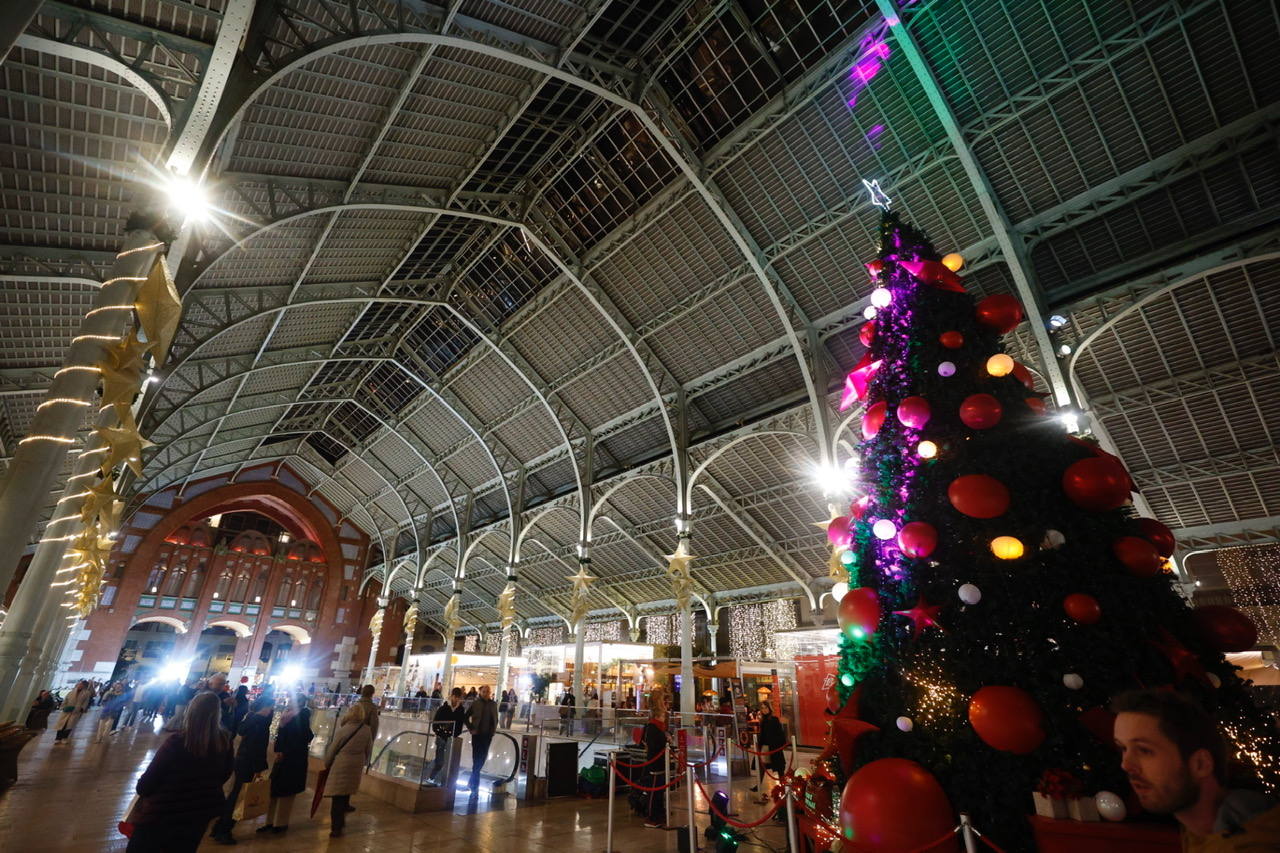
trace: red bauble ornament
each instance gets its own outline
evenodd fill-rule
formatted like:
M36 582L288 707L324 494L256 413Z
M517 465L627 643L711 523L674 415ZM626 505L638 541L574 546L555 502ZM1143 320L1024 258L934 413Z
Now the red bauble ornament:
M968 714L971 725L982 740L993 748L1022 755L1028 754L1036 749L1045 738L1043 712L1030 694L1018 687L1002 685L992 685L980 689L971 699Z
M851 502L850 509L850 518L857 520L861 520L864 516L869 506L871 500L870 495L864 495Z
M1063 598L1063 609L1072 620L1080 624L1096 624L1102 618L1102 610L1097 600L1092 596L1082 593L1073 593Z
M1131 482L1127 472L1115 457L1096 456L1077 461L1068 467L1062 476L1062 486L1070 500L1081 508L1096 511L1107 511L1117 509L1129 500Z
M883 261L876 259L869 262L865 265L869 273L873 277L878 277L881 273L883 269Z
M937 544L938 535L936 530L929 522L915 521L903 525L898 534L898 545L905 556L916 558L926 558L933 552Z
M1176 546L1176 540L1171 530L1165 525L1155 519L1147 518L1137 518L1136 523L1140 535L1154 546L1162 557L1172 557Z
M1159 573L1164 562L1155 546L1145 539L1134 536L1123 536L1112 543L1112 552L1131 574L1140 577L1152 577Z
M899 403L896 414L899 421L905 426L917 429L923 428L931 418L931 408L928 400L920 396L909 396Z
M1047 414L1047 406L1041 398L1035 397L1027 397L1025 400L1027 407L1040 416Z
M1220 652L1229 653L1249 651L1257 645L1258 633L1256 625L1246 614L1235 608L1223 605L1206 605L1195 608L1191 615L1192 621L1208 645Z
M942 333L939 338L940 343L945 347L949 349L960 349L964 344L964 336L958 331L953 330Z
M1011 374L1016 378L1023 383L1027 390L1035 392L1035 383L1033 375L1029 369L1024 365L1015 361Z
M875 321L868 321L861 326L859 332L859 338L864 347L870 347L875 339L876 331L876 325Z
M959 410L960 420L968 427L972 429L988 429L997 425L1002 417L1002 407L1000 403L994 396L984 393L978 393L967 397L962 403Z
M1006 512L1010 503L1010 494L1006 486L996 478L980 474L974 474L956 478L948 487L948 498L955 509L965 515L976 518L988 519L998 517Z
M868 587L861 587L848 591L841 600L838 610L838 618L842 629L860 631L863 637L868 638L877 633L881 612L881 606L876 590Z
M975 309L975 315L978 322L993 329L1002 334L1012 331L1024 318L1022 307L1016 298L1008 294L994 294L979 301Z
M948 833L956 823L950 802L938 781L923 767L915 762L900 758L885 758L868 763L848 779L840 799L840 818L843 837L856 840L858 850L870 853L903 853L920 849ZM953 836L930 848L930 853L954 853L960 849L958 840Z
M833 519L828 523L826 531L829 543L836 546L847 545L851 537L851 519L846 516L840 516Z
M885 421L887 405L883 400L874 404L867 409L862 418L862 431L865 439L874 438Z

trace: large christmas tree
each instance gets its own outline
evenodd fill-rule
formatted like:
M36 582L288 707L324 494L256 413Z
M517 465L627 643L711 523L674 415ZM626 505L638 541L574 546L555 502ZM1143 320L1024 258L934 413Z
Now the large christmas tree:
M833 738L818 769L837 784L826 816L855 849L872 849L885 824L927 811L928 787L940 785L954 812L969 812L975 825L1008 849L1029 849L1032 792L1044 778L1073 779L1084 793L1129 793L1110 735L1109 701L1127 688L1170 686L1194 696L1219 720L1245 770L1274 787L1280 739L1221 653L1249 640L1247 619L1227 608L1193 610L1175 589L1167 562L1175 546L1167 527L1132 512L1130 479L1120 462L1083 437L1068 434L1033 391L1030 373L1005 354L1000 339L1023 319L1016 299L1000 294L977 301L964 290L956 255L943 262L927 238L886 208L880 226L879 259L871 263L873 315L861 331L867 354L847 380L845 407L863 402L860 479L849 514L831 521L832 560L848 569L848 591L840 602L842 633L838 696L832 696ZM869 815L858 815L858 792L846 792L844 816L837 818L841 784L869 764L885 758L908 759L928 773L903 782L904 762L880 762L860 779L875 788ZM905 836L918 839L932 832L924 818Z

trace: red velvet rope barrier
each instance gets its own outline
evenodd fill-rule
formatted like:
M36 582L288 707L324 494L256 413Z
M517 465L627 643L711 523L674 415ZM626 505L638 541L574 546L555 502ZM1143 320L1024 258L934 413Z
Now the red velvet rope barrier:
M718 745L717 747L708 757L705 761L687 764L687 766L693 769L697 769L708 766L720 753L720 749Z
M959 831L959 827L955 827L939 838L925 845L911 849L905 853L924 853L937 847L943 843L949 840ZM872 849L859 845L854 842L849 840L844 840L844 848L853 851L868 851L868 853L872 853Z
M633 764L621 761L615 757L615 763L620 766L631 769L642 768L647 766L653 763L666 754L667 750L666 748L651 758L643 762Z
M752 750L744 746L741 747L743 751L749 754L762 757L767 757L788 748L788 744L784 744L772 750L764 751L758 751Z
M656 787L650 787L639 784L629 779L618 771L617 767L612 767L613 772L629 786L643 792L658 792L672 787L682 779L683 774L679 774L674 777L664 784Z
M984 835L975 829L973 829L974 834L978 836L979 840L981 841L997 853L1005 853L1005 851L994 842L989 839Z
M751 823L745 823L739 822L720 812L715 806L710 796L697 777L693 777L698 787L707 801L711 811L728 824L741 829L749 829L757 827L772 819L783 804L782 802L775 803L772 809L763 817L759 820Z

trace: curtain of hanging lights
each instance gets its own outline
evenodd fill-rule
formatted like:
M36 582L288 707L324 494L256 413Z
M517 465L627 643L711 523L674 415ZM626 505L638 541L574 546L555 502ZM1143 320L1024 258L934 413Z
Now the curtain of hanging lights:
M1259 643L1263 645L1280 645L1280 608L1273 603L1280 600L1280 546L1226 548L1216 554L1218 564L1237 604L1254 622L1258 629Z
M665 615L655 615L646 617L644 622L645 632L645 642L654 645L679 645L679 616L675 614L667 614Z
M563 644L566 636L564 626L549 626L545 627L533 628L530 632L527 642L528 646L547 646Z
M729 637L730 653L735 659L756 661L776 659L778 655L776 632L794 630L797 626L795 601L784 600L737 606L730 609Z
M621 619L603 622L589 623L583 626L584 637L586 642L614 642L623 640L622 623Z

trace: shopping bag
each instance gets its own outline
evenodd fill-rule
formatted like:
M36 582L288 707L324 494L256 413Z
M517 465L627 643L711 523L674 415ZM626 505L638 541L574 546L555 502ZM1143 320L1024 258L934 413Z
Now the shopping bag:
M270 780L262 775L258 775L252 780L242 786L239 797L233 812L233 819L237 821L252 819L266 814L270 798Z
M318 772L316 780L315 789L310 811L310 816L314 817L319 807L324 794L325 785L330 771L328 766Z
M136 793L132 798L121 819L117 825L118 831L126 837L131 838L134 830L134 825L133 821L135 812L138 807L140 799Z

